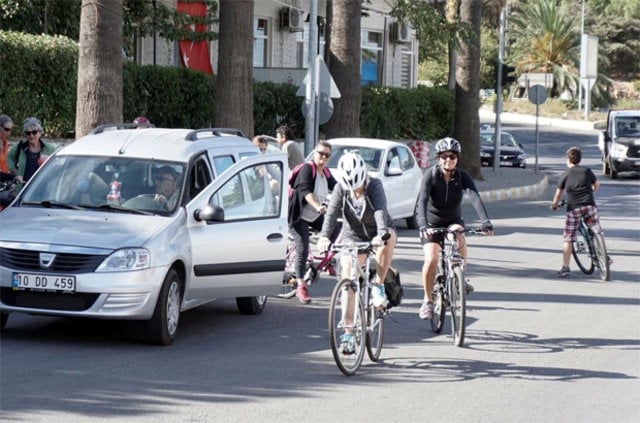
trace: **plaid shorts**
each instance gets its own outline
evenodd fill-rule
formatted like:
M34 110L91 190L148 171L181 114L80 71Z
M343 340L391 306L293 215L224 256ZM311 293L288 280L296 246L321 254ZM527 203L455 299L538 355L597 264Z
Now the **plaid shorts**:
M577 207L571 210L567 211L564 233L564 242L574 242L578 239L576 235L579 226L581 217L584 215L588 223L596 233L602 233L602 230L600 226L598 213L596 207L592 205L586 205Z

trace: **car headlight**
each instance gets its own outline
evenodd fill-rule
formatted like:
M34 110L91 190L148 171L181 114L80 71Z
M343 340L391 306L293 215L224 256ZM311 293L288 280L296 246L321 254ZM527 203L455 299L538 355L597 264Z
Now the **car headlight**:
M490 158L492 156L491 153L487 152L481 152L481 157L484 158Z
M145 269L150 267L150 254L148 250L143 248L129 248L125 249L117 250L104 260L96 270L96 272L103 272L124 271Z
M615 157L626 157L627 153L628 147L622 144L614 143L611 144L611 149L610 154Z
M517 158L522 160L526 159L526 154L524 153L520 153L522 154L518 154L517 157Z

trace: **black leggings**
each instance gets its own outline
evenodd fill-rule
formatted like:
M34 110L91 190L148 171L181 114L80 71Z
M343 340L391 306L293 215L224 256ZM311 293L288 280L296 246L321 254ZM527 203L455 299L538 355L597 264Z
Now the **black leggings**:
M307 263L307 259L309 254L310 236L310 228L317 232L321 231L324 218L324 216L320 216L313 222L308 222L302 219L300 219L290 226L290 231L294 239L297 254L294 269L297 278L303 278L306 271ZM337 225L336 229L330 236L331 241L335 241L341 229L341 225Z

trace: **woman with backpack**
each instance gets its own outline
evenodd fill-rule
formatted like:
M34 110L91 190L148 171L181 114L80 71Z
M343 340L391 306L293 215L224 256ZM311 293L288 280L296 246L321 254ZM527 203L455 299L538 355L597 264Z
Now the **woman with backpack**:
M292 181L290 179L291 191L289 202L288 219L290 231L294 238L297 254L295 266L295 271L297 284L296 295L301 303L310 303L311 299L304 281L304 276L309 249L310 227L318 231L322 228L323 216L326 212L326 207L323 203L333 189L337 182L326 167L331 154L331 145L325 140L319 140L314 151L313 160L305 162L293 169Z
M38 168L56 149L56 145L41 140L41 137L44 132L40 121L34 117L29 117L24 122L22 131L27 137L27 141L22 141L14 145L9 153L9 168L10 172L16 175L16 179L21 183L26 183L36 171Z

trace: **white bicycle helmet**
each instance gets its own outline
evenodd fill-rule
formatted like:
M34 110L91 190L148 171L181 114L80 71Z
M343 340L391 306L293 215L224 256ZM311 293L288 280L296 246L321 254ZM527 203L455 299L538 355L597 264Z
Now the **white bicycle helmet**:
M340 182L345 189L349 191L352 191L357 189L363 185L367 176L367 170L366 165L361 156L355 153L345 153L340 159L338 165L338 169L340 172Z
M449 151L453 152L459 155L461 154L461 147L459 142L453 138L447 137L442 139L441 139L436 143L435 147L435 151L436 155Z

